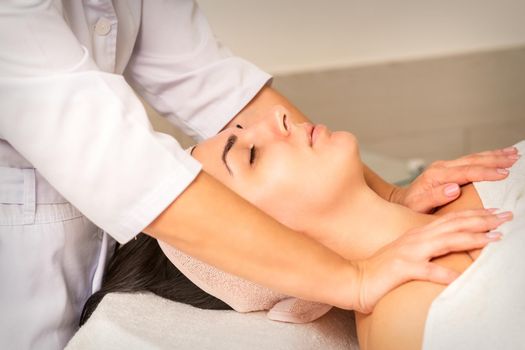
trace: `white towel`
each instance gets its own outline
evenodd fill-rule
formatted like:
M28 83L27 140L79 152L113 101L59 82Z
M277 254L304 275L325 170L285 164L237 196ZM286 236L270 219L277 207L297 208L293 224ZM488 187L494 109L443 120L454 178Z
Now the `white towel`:
M329 313L315 321L307 324L294 324L270 321L262 311L246 314L230 311L202 310L188 305L170 301L151 294L108 294L101 302L86 324L77 332L67 345L66 350L109 349L115 350L184 349L242 350L246 349L261 350L269 349L298 350L359 350L353 314L349 311L333 308Z
M525 349L525 159L521 158L514 165L509 176L505 180L496 182L480 182L474 184L485 208L497 208L514 211L514 220L497 228L504 235L502 240L491 244L484 249L478 259L456 280L447 287L432 303L426 322L423 346L424 350L459 349L474 349L478 350L489 349ZM519 150L520 154L525 155L525 140L515 145Z

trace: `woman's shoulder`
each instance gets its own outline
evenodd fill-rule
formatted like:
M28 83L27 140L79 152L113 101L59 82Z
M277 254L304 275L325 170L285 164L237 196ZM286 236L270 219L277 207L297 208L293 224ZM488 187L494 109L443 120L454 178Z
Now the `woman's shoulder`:
M356 314L357 328L361 350L386 349L420 349L422 345L425 322L432 302L447 286L423 281L411 281L400 286L383 297L376 306L373 313L368 315ZM466 270L472 264L472 259L465 253L454 253L433 260L433 262L459 272Z
M421 349L425 323L429 309L433 301L447 286L423 281L411 281L395 289L382 298L370 315L356 314L357 326L359 339L362 350L381 349ZM484 208L473 184L462 186L462 194L457 200L438 209L434 215L443 215L450 212L472 209ZM461 252L447 255L433 260L433 262L461 273L472 264L473 260L467 252ZM472 255L476 256L478 252L470 251Z

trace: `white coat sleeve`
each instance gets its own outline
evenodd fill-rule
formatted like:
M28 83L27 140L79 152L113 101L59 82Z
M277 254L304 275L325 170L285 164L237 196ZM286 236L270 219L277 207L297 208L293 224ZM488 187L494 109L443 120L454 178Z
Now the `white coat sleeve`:
M0 137L6 140L17 150L68 200L93 222L121 242L125 242L138 233L159 215L193 180L200 170L200 164L184 152L173 138L152 130L142 105L122 76L101 72L83 47L78 42L51 1L38 1L4 2L0 5L0 85Z
M194 1L152 0L143 2L142 20L137 42L131 59L125 72L126 77L130 83L154 108L189 135L200 141L216 134L251 100L264 85L271 81L271 76L250 63L234 55L216 40L203 14Z

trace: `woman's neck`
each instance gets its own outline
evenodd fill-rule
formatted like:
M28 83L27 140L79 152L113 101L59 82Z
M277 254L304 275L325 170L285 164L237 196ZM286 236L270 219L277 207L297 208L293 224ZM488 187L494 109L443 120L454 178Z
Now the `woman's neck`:
M356 186L347 193L343 194L335 207L321 215L310 218L308 234L344 257L351 260L365 258L412 228L426 224L434 219L431 215L419 214L405 207L391 203L381 198L365 184L361 186Z

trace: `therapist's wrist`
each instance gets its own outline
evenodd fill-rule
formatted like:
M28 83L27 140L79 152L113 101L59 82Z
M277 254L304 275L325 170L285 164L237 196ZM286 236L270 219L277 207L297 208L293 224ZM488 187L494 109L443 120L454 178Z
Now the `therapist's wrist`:
M273 98L271 87L264 85L261 89L248 103L245 107L243 107L239 113L232 118L225 126L222 130L239 125L245 127L258 121L262 119L264 115L261 111L269 108L277 103Z
M342 309L359 311L361 309L360 304L360 300L362 281L362 267L360 262L353 262L346 260L344 265L338 267L337 272L332 274L333 279L331 285L325 285L328 295L324 298L326 303Z

